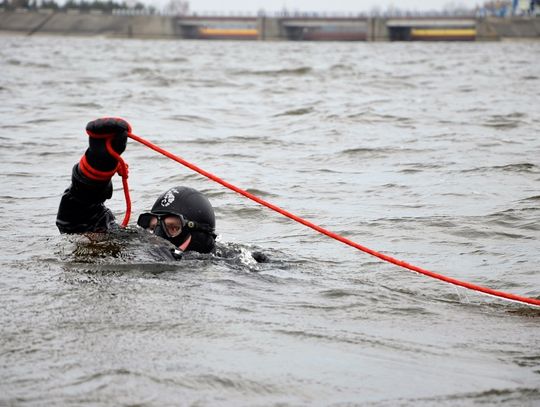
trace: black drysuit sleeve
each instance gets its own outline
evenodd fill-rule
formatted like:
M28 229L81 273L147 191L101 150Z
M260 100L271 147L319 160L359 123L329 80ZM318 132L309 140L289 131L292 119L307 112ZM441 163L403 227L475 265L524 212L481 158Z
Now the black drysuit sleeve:
M116 226L115 218L111 211L103 204L105 200L111 198L113 190L111 181L101 182L90 180L81 173L78 164L73 167L71 185L64 193L61 199L57 216L56 224L61 233L105 232Z

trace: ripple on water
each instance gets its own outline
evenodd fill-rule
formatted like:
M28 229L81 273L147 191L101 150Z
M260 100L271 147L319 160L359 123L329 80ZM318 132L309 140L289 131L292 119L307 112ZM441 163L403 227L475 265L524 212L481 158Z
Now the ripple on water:
M493 115L488 117L488 119L481 124L486 127L490 127L499 130L507 130L517 128L526 123L523 119L527 116L522 113L514 113L506 115Z
M531 173L535 174L540 173L539 167L535 164L525 162L527 163L519 163L503 165L491 166L484 166L461 170L461 172L466 173L472 173L476 172L483 173L481 172L501 171L506 172L527 173Z
M306 115L314 112L315 111L313 107L306 107L304 108L300 108L288 110L282 113L281 113L274 115L274 117L289 116L297 116Z
M230 72L234 75L241 76L249 75L264 76L272 77L287 76L300 76L309 74L313 72L313 68L305 66L301 66L303 67L291 68L272 69L264 70L240 70Z

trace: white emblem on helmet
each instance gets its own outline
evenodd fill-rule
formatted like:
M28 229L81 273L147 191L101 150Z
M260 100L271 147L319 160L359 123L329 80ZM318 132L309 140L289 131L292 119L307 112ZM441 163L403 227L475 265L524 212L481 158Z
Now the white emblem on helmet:
M177 195L178 191L176 189L172 189L166 192L166 193L161 201L161 205L165 207L166 207L173 203L175 199L175 192Z

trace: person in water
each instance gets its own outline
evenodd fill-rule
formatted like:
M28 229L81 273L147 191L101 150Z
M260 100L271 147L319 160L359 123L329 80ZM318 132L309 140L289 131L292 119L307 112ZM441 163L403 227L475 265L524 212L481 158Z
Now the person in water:
M104 205L104 201L111 198L113 190L111 179L116 172L118 164L117 159L110 155L106 147L106 138L112 137L111 147L120 155L126 150L128 134L131 130L129 123L119 118L101 118L87 123L86 130L89 135L89 146L78 163L73 167L71 185L62 196L56 220L56 224L61 233L106 232L118 227L111 211ZM157 198L150 211L140 215L137 222L139 226L172 243L176 248L173 252L174 258L180 258L184 251L194 251L202 253L209 253L215 248L215 215L211 202L200 192L190 187L178 186L169 189Z

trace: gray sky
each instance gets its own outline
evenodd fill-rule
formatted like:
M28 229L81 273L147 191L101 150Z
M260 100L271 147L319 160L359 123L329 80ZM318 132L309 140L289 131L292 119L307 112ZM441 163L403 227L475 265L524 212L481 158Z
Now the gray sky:
M345 12L367 12L376 7L383 11L392 6L405 10L415 10L419 11L434 10L441 10L448 5L453 5L471 7L482 4L484 0L364 0L190 0L190 10L198 12L211 11L220 11L225 12L234 11L255 12L263 8L266 12L279 11L285 7L287 10L292 11ZM150 4L156 6L160 10L169 0L152 1L148 0L141 0L146 4Z

